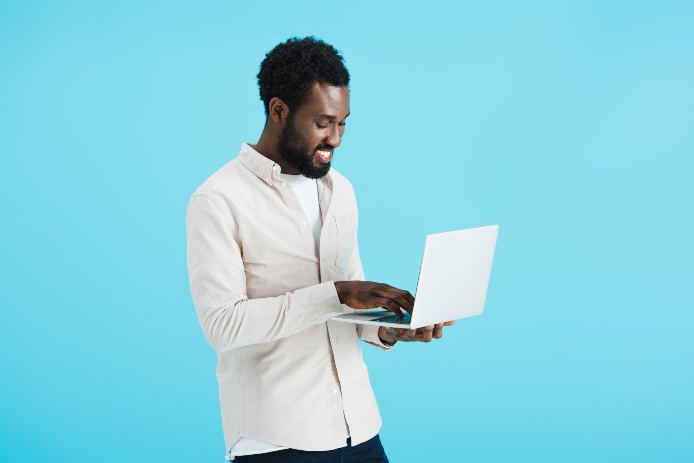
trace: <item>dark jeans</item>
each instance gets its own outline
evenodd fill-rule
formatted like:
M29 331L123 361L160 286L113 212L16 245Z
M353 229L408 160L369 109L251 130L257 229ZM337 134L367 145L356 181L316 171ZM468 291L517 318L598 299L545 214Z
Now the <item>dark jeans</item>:
M390 463L386 456L378 435L365 442L355 446L347 446L342 448L326 451L304 451L289 449L254 455L242 456L237 456L233 463Z

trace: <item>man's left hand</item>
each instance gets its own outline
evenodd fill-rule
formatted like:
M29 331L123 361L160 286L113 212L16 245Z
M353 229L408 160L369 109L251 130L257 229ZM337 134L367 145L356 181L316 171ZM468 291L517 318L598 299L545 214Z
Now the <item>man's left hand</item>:
M429 342L433 339L437 339L442 338L443 326L450 326L454 324L455 320L446 322L414 329L408 329L387 327L381 326L378 332L379 338L384 342L388 344L393 344L398 341L409 342Z

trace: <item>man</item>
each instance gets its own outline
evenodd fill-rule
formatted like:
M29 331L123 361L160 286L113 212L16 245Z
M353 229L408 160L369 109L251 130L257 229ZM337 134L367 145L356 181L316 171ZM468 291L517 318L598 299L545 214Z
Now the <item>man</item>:
M351 184L330 166L335 150L340 145L349 112L349 74L339 53L330 45L311 37L285 41L267 54L257 76L267 118L260 140L254 145L244 144L237 158L212 175L192 194L187 211L188 260L191 291L202 329L218 355L218 376L227 458L239 462L362 462L388 462L378 437L381 420L358 342L359 338L386 351L398 341L428 341L442 336L442 325L410 330L332 322L330 317L355 310L384 307L398 314L412 311L414 299L410 293L384 284L365 281L357 247L357 208Z

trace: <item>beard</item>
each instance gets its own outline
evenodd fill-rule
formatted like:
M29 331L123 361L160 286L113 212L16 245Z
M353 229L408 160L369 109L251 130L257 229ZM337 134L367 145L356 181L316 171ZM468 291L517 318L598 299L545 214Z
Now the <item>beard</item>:
M315 150L323 149L332 151L333 147L326 145L320 145L312 149L308 141L295 127L292 112L287 119L286 124L279 136L277 144L277 149L280 155L293 167L299 171L301 175L313 179L318 179L326 175L330 169L330 162L317 166L312 162L316 155Z

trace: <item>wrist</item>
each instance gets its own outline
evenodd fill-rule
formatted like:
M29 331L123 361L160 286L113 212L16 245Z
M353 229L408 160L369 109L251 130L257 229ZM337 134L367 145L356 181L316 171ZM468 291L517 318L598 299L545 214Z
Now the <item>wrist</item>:
M333 281L337 294L338 298L341 304L344 304L344 301L343 296L341 291L343 282L341 281L335 281L334 283Z

